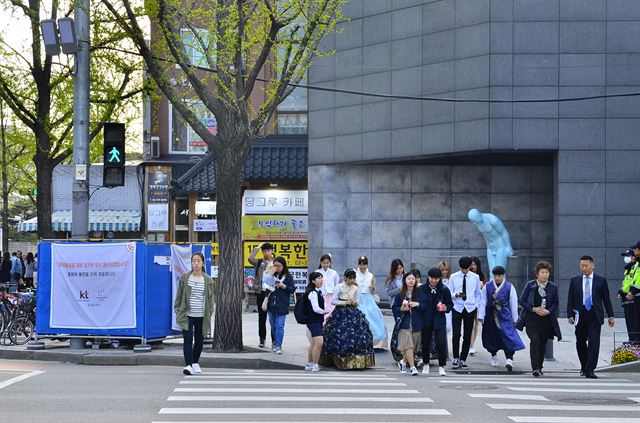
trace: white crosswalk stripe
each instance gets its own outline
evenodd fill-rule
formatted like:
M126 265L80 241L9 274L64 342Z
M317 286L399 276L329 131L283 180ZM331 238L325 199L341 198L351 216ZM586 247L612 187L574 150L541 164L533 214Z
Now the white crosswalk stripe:
M167 407L160 408L158 423L169 423L161 417L182 421L194 421L203 422L202 417L217 421L228 419L240 422L262 422L282 416L281 420L309 423L315 414L332 423L339 423L341 416L361 416L361 420L374 423L396 421L396 417L412 421L424 421L426 416L440 416L450 422L451 413L447 409L434 406L434 400L423 395L418 389L408 389L407 385L394 377L383 374L360 374L356 372L323 372L316 374L297 372L279 372L258 371L250 373L206 372L200 375L188 376L179 382L172 395L167 398Z
M496 394L474 393L468 393L467 395L473 398L501 399L525 400L532 401L550 401L545 397L540 395L512 394Z

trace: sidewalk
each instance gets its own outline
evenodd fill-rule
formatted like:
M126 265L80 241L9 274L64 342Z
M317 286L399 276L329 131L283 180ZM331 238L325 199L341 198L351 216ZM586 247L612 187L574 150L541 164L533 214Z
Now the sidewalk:
M38 351L27 350L27 346L0 346L0 359L38 360L68 362L91 365L152 365L183 366L182 339L167 339L160 345L154 345L150 353L137 353L122 347L114 349L109 346L103 346L99 349L86 348L81 350L70 349L68 342L45 340L45 349ZM287 317L282 355L278 356L267 347L259 350L257 332L257 312L243 313L243 340L246 352L225 354L213 353L206 346L200 362L203 367L258 369L301 369L306 363L308 342L306 336L306 327L296 323L292 313ZM564 318L559 321L564 339L560 342L554 341L554 361L545 361L545 372L577 372L579 368L579 361L576 354L574 330ZM618 318L615 328L610 328L605 324L602 328L600 355L598 369L609 365L614 339L614 329L617 333L616 340L626 339L624 321ZM492 368L489 363L491 357L482 347L480 333L475 345L478 353L467 360L470 370L464 372L451 370L455 373L505 373L504 367ZM514 359L514 372L529 372L529 341L525 332L519 332L527 349L517 352ZM395 363L388 351L378 351L376 355L376 369L391 370L396 368ZM389 315L384 315L389 333L393 326L393 318ZM497 354L502 363L505 359L501 351ZM449 335L449 348L452 340Z

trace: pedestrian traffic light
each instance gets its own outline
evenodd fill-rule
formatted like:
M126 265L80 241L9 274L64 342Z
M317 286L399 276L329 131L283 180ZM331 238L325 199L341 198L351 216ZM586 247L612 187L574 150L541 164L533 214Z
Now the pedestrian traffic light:
M125 125L121 123L104 123L104 140L103 161L104 165L103 172L103 186L108 187L124 186L125 182Z

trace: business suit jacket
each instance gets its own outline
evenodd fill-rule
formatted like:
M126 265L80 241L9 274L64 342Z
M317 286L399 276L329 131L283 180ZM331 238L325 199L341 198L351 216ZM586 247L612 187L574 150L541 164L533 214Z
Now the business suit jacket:
M593 272L592 289L592 308L595 312L600 325L604 324L604 312L606 311L608 317L613 317L614 315L608 287L607 279ZM567 313L567 317L575 317L575 310L584 313L583 296L583 280L584 276L581 274L571 278L568 292Z

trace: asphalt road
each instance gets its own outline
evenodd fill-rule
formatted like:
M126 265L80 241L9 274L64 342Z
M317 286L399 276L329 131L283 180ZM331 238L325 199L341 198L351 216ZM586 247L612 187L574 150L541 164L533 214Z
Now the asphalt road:
M205 369L202 375L184 377L179 368L135 366L106 367L30 361L5 361L0 364L0 393L3 421L40 422L248 422L437 422L606 423L640 423L640 374L622 374L602 376L597 380L587 380L574 374L556 374L534 379L529 375L482 376L478 375L438 377L436 373L414 377L390 371L373 370L345 372L325 371L312 374L301 371L274 371L223 369Z

